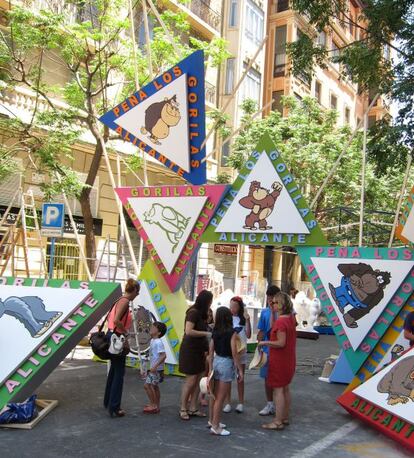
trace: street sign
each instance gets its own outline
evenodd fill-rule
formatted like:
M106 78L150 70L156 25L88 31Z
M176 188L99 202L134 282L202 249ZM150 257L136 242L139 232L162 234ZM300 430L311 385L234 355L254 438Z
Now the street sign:
M42 203L42 209L41 232L43 236L52 237L60 237L63 235L64 219L65 213L64 204L60 203Z

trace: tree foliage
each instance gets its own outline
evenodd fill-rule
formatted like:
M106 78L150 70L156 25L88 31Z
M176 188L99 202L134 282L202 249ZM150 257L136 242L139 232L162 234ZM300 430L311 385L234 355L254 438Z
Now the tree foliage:
M278 111L272 111L266 118L250 121L235 139L228 160L228 165L239 170L243 167L248 156L255 147L258 139L265 131L269 134L290 170L300 185L309 205L335 161L346 146L346 156L335 173L334 177L322 193L313 210L323 228L335 227L341 224L352 224L358 222L358 211L360 202L362 151L362 134L356 136L347 148L351 133L349 127L336 127L337 112L333 110L323 110L314 98L307 97L300 101L293 97L284 97L283 104L289 111L289 116L283 118ZM374 161L368 161L366 169L366 209L367 213L365 229L370 243L384 243L389 233L387 226L369 223L369 221L392 222L396 199L402 182L402 175L393 168L389 168L381 175L377 175ZM341 242L358 243L357 225L352 225L345 231L337 228L327 231L331 243ZM250 100L242 104L244 122L248 121L255 109ZM370 216L370 212L386 212L380 217ZM343 216L340 220L339 207Z
M43 185L46 196L50 197L63 191L79 198L85 223L87 258L96 258L93 230L93 223L89 196L100 166L104 148L111 146L111 141L116 138L97 120L100 116L136 89L134 74L137 65L140 85L148 83L152 78L168 68L197 48L204 49L212 65L218 65L226 55L225 42L221 39L215 39L208 43L191 39L190 26L184 13L165 10L160 14L176 46L170 43L162 27L154 27L151 43L152 67L150 72L145 49L139 49L134 63L127 0L70 0L62 2L62 8L55 12L50 8L37 11L33 8L13 6L7 13L7 30L0 32L0 74L3 90L9 93L22 86L34 93L36 102L29 122L10 110L10 116L0 119L0 128L14 140L13 145L4 146L0 152L0 175L7 173L13 163L13 155L16 150L25 152L32 163L51 178ZM85 183L81 183L70 166L73 161L73 147L87 137L94 139L94 153ZM51 84L45 65L46 60L68 76L61 84ZM140 165L140 160L130 159L128 163L135 171ZM142 18L142 11L138 8L136 14L138 25ZM155 23L155 19L149 13L149 19ZM76 10L75 18L69 13Z
M372 90L386 96L399 105L398 117L393 121L388 117L376 126L369 148L369 154L376 163L377 172L386 174L389 167L401 168L406 162L407 151L414 147L414 108L413 104L414 88L414 2L410 0L369 0L362 2L363 7L358 17L351 16L349 9L349 1L341 0L292 0L293 9L305 15L309 23L309 27L297 42L291 43L288 48L291 57L292 71L296 75L303 71L311 72L315 64L325 66L329 61L340 64L341 78L349 78L358 85L360 92ZM345 28L357 29L358 39L351 43L343 44L338 55L332 50L319 45L315 39L317 33L322 30L332 33L334 24L338 22ZM387 56L386 50L391 50L391 58Z

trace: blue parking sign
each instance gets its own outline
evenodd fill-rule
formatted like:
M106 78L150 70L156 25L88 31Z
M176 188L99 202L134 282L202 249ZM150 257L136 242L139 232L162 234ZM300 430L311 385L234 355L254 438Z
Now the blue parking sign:
M65 211L64 204L60 203L42 203L42 212L41 229L42 235L50 237L57 237L62 236L63 232Z

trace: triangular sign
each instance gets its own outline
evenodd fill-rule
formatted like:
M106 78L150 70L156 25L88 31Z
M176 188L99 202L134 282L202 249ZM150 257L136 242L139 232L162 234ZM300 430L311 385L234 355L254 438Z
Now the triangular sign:
M153 280L147 281L143 279L140 283L141 287L139 297L138 295L134 301L134 306L142 306L154 315L155 319L158 321L162 321L166 318L165 315L167 312L166 305L160 304L161 300L157 301L159 306L156 305L155 300L156 296L154 297L150 292L157 286ZM175 365L178 364L178 359L171 344L170 335L171 335L170 330L167 330L167 334L161 338L164 345L166 353L166 363ZM167 322L169 321L169 317L167 317ZM160 315L164 315L162 319Z
M259 142L255 151L251 154L244 167L223 200L202 238L202 242L232 242L253 245L319 245L328 244L320 229L314 216L302 195L299 187L288 170L274 144L268 135L264 135Z
M0 360L0 410L9 402L15 401L19 402L31 395L34 391L69 352L93 327L122 293L118 283L11 278L1 277L0 282L0 348L10 351L3 351Z
M401 354L409 348L409 342L404 336L404 325L406 317L409 313L414 311L414 297L412 294L406 302L393 322L360 368L348 387L351 390L370 378L375 373L398 358Z
M414 453L414 349L412 348L361 385L351 391L347 391L338 398L338 403L355 416L407 447Z
M354 373L356 373L394 320L413 291L414 279L412 273L414 265L413 252L407 249L368 248L352 247L298 247L298 251L306 272L312 283L336 335L337 339L347 358Z
M414 199L414 186L411 190L404 207L400 219L399 224L396 229L396 234L398 238L402 241L407 244L414 245L414 205L413 207Z
M151 257L158 267L169 287L174 291L179 287L192 258L198 249L200 238L214 213L226 189L226 185L208 185L204 186L170 186L148 187L116 188L116 191L135 226L143 239Z
M185 59L127 98L100 118L101 122L117 132L123 139L129 141L152 156L168 168L193 184L202 184L206 182L206 162L201 161L205 158L205 148L200 149L205 137L205 111L204 56L203 51L196 51Z

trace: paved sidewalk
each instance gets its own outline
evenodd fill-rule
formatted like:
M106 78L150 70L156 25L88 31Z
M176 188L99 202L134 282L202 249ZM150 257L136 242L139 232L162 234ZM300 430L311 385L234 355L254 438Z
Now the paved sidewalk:
M128 369L126 374L123 405L128 414L125 418L110 419L102 405L106 369L106 365L92 362L89 358L89 350L81 349L76 351L74 360L67 359L50 376L38 390L38 398L59 400L59 406L31 431L0 430L1 456L6 458L46 458L65 457L112 458L116 456L125 457L188 457L192 456L247 457L309 458L322 455L331 458L371 457L402 458L411 455L395 443L353 419L334 401L345 386L328 384L318 381L324 359L332 353L339 353L334 336L321 336L318 341L298 340L298 369L292 387L293 399L292 424L282 432L261 430L260 425L268 419L257 416L264 403L263 384L256 371L248 373L246 379L246 402L244 414L223 414L223 420L233 434L229 437L217 437L210 435L204 419L192 419L188 422L181 421L178 416L178 404L182 379L169 376L161 386L162 398L162 410L160 415L143 415L141 411L146 399L142 384L134 370Z

